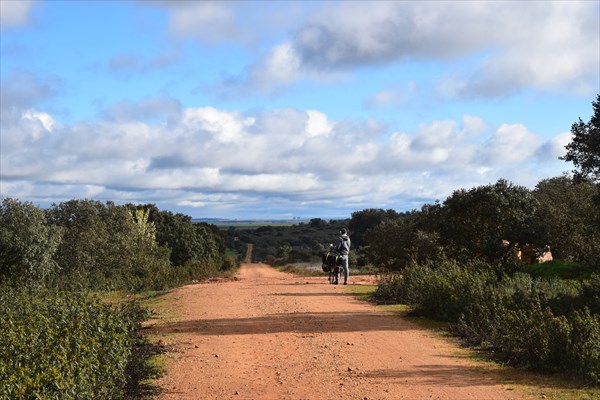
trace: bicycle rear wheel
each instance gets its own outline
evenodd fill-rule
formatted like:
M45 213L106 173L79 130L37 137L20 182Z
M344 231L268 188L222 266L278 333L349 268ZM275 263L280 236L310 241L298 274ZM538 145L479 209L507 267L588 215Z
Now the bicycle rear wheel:
M329 284L334 284L336 279L337 279L337 275L335 271L335 268L331 267L333 268L330 268L328 279Z

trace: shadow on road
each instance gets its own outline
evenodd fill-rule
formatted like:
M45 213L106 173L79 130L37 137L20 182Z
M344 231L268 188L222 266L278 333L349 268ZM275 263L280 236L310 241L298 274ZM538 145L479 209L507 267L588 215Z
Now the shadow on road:
M419 330L423 329L409 322L388 316L369 312L326 312L324 313L296 313L276 314L257 317L243 318L205 319L179 322L158 326L153 329L164 333L195 333L199 335L233 335L256 334L289 333L365 332L370 331L390 331Z
M291 293L274 293L270 295L278 297L280 296L289 297L339 297L337 296L347 297L352 296L345 292L339 292L335 293L327 292L312 292L314 293L307 292Z
M481 368L476 366L470 367L463 365L452 366L444 365L421 365L417 367L409 369L390 369L366 371L361 373L361 377L378 380L410 380L414 386L415 382L421 385L426 386L439 386L462 387L480 386L488 384L491 385L497 384L501 380L503 384L514 383L510 380L505 378L501 378L500 374L495 373L491 373L486 376Z

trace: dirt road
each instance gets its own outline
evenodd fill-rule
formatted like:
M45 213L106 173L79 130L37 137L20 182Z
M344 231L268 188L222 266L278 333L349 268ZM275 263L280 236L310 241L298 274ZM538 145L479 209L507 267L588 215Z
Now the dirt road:
M343 286L326 285L326 278L302 278L282 273L264 265L244 264L234 280L186 286L169 294L178 306L176 322L158 324L153 329L166 333L164 340L173 351L167 354L167 374L159 381L164 389L162 399L460 399L519 399L524 398L496 373L467 359L464 352L447 341L400 318L386 314L346 293ZM351 278L350 284L356 284L356 278Z

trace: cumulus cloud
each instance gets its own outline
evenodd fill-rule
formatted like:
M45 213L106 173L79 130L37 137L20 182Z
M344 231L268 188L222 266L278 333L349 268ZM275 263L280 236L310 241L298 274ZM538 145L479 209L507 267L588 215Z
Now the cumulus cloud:
M540 161L548 163L556 160L565 155L567 151L566 147L572 140L572 136L571 132L565 132L559 134L552 138L537 149L536 155Z
M0 25L2 30L8 29L8 28L20 26L28 24L30 21L32 10L36 3L32 0L22 0L18 1L0 1Z
M503 124L497 130L493 136L483 144L479 158L479 162L484 165L488 165L517 164L529 160L536 152L543 142L542 138L531 132L523 124Z
M535 177L538 155L556 147L567 138L560 135L547 142L521 124L501 125L493 130L480 117L467 115L460 120L431 121L410 132L390 132L374 121L335 121L319 110L275 109L250 114L210 107L188 108L163 116L163 120L144 121L113 117L86 123L61 125L48 113L34 109L23 111L20 122L7 131L2 125L1 174L3 195L61 201L68 195L125 201L162 202L214 211L249 210L262 202L274 202L284 207L305 207L334 206L343 198L343 206L358 209L376 204L387 207L402 208L427 199L431 202L459 187L488 183L502 177L519 181L520 175ZM144 101L124 107L134 110L152 109L152 102ZM13 145L5 146L5 131L14 140ZM115 105L104 115L111 115L123 105Z
M22 109L32 107L57 95L62 89L63 83L61 79L55 76L50 76L42 77L29 71L21 70L16 70L2 77L1 84L2 89L0 92L0 106L2 110L2 114L8 113L10 109Z
M439 92L451 97L496 97L513 93L528 85L547 90L564 90L588 94L597 89L597 68L600 63L600 46L597 2L531 2L518 4L507 2L353 2L325 3L306 18L287 40L275 46L265 60L248 67L248 80L262 83L269 82L275 86L289 86L301 79L313 79L362 67L416 60L430 60L444 62L454 67L454 72L440 77L437 86ZM397 94L389 91L382 91L371 99L372 104L385 104L396 100ZM461 60L467 58L476 65L466 70Z
M162 3L170 9L169 29L174 35L182 37L192 37L200 39L204 41L219 41L233 39L237 37L239 33L236 27L235 16L230 2L215 2L211 1L197 2L191 2L182 1L178 2Z
M204 44L219 45L225 42L235 42L247 46L254 46L262 39L272 37L275 32L295 26L302 19L305 12L303 4L289 2L272 2L266 7L261 7L260 12L256 12L257 7L262 6L252 1L208 1L194 2L179 0L149 0L136 3L146 6L160 7L168 12L168 35L177 40L185 40L192 39Z

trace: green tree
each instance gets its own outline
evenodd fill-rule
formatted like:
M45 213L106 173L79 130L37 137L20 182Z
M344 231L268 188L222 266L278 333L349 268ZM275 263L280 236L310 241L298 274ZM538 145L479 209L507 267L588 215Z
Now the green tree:
M445 252L439 241L439 234L434 231L425 231L420 229L421 213L414 212L409 215L393 220L384 221L367 233L368 246L364 246L364 253L374 265L391 270L401 270L411 265L417 264L422 265L436 263L445 258Z
M133 219L137 226L140 237L145 239L152 243L156 243L156 227L154 223L149 221L149 210L137 209L132 211L132 215Z
M327 225L327 222L324 220L320 218L314 218L309 221L309 226L315 228L323 227Z
M48 223L63 227L65 236L56 254L56 259L66 275L62 283L71 282L83 287L121 288L138 290L143 287L150 287L167 272L169 252L164 248L157 246L151 236L141 234L139 221L135 221L127 207L117 206L110 202L106 204L91 200L70 200L51 207L47 212Z
M576 178L589 177L595 181L600 183L600 94L598 94L596 100L592 104L594 112L588 123L584 123L581 119L572 125L571 131L572 135L572 141L566 146L567 152L565 156L559 159L572 162L577 169L575 173Z
M569 261L592 261L600 251L600 230L595 220L591 218L597 210L594 198L597 192L597 186L590 179L575 179L565 175L564 176L547 179L540 181L533 192L540 205L537 216L540 224L544 224L548 230L548 240L554 258Z
M502 244L503 240L509 241L509 246L529 244L543 246L546 240L545 233L542 226L537 223L535 216L538 206L538 202L529 189L511 183L501 179L495 184L482 186L467 190L463 189L456 191L445 200L440 210L435 212L439 215L437 230L443 243L452 257L484 258L491 261L506 259L506 251Z
M55 227L47 225L43 211L29 202L23 203L11 198L4 198L0 207L0 280L6 280L15 283L19 281L29 286L42 286L44 279L57 271L57 263L52 259L61 241L61 230Z
M396 219L400 215L394 210L390 209L386 210L380 209L366 209L361 211L357 211L351 214L351 219L349 225L349 229L351 233L352 245L355 248L359 248L366 244L366 240L365 237L368 231L374 228L384 221Z
M222 259L225 253L226 249L224 236L220 230L214 225L203 223L193 224L198 238L201 245L197 252L197 257L202 260L206 260L215 263L219 263Z

